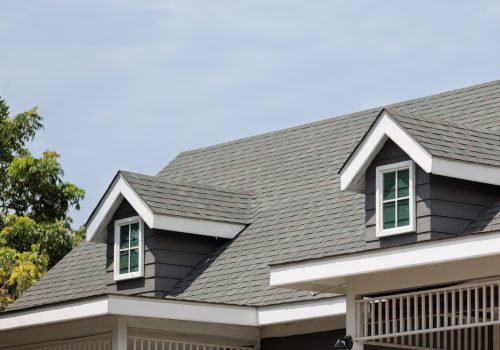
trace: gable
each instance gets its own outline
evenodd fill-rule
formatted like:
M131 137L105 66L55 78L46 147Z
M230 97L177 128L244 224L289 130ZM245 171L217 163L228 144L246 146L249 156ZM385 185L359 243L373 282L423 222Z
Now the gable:
M244 229L250 218L250 200L253 194L235 190L220 189L204 185L168 182L160 178L121 171L116 175L108 189L91 215L87 223L87 240L104 242L106 235L106 226L110 221L113 214L125 199L149 228L180 232L224 238L233 238Z
M366 169L389 138L395 143L417 164L427 173L496 185L500 185L500 134L471 128L445 121L439 122L435 120L417 117L394 109L383 109L341 168L341 190L347 190L355 192L362 192L364 187Z

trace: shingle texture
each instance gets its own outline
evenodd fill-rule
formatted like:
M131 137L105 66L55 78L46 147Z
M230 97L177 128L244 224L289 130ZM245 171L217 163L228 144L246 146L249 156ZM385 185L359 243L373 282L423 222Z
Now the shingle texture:
M134 182L134 188L141 188L142 195L153 203L159 191L170 191L165 184L195 183L224 188L234 188L259 194L252 199L251 225L191 272L168 297L188 300L247 305L266 305L310 299L308 294L269 287L269 265L278 262L312 259L365 250L364 195L341 192L338 171L383 108L369 110L188 152L181 153L155 177L145 180L133 175L128 176L128 181ZM493 135L500 131L500 81L493 82L387 106L398 111L398 115L407 114L413 118L401 119L420 139L424 140L423 128L432 124L431 136L425 145L434 152L445 152L448 157L496 163L495 152L477 152L497 145ZM93 279L99 280L105 269L105 263L99 268L95 266L84 275L79 272L84 270L72 261L81 260L74 255L90 254L91 245L87 244L76 250L47 275L54 285L59 284L66 295L80 296L79 289L63 280L69 278L83 288L102 290ZM471 224L470 231L483 231L486 227L498 229L498 207L484 212L475 225ZM34 299L37 290L43 290L47 295L42 302L62 300L45 278L25 295ZM449 130L444 131L446 122L457 123L451 127L455 140L449 139ZM26 305L23 296L14 306ZM104 260L105 252L96 244L95 250L101 252ZM479 140L477 133L487 135Z
M106 244L87 242L83 241L50 270L26 292L12 304L8 307L7 311L9 311L37 306L41 305L78 299L105 294L106 290Z
M461 123L457 123L452 121L429 117L419 117L409 113L400 111L394 108L390 108L386 110L421 144L434 156L469 162L495 166L500 166L500 131L476 127Z
M122 171L119 172L146 204L154 213L203 219L236 223L249 223L251 212L251 199L256 196L252 191L248 191L233 189L228 189L209 185L199 184L182 181L170 181L161 177L151 176Z

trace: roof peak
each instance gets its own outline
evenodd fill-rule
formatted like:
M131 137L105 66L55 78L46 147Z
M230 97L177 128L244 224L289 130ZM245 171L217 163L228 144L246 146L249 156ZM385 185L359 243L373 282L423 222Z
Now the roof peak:
M467 86L451 90L448 90L425 96L401 101L375 107L369 108L355 112L326 118L308 123L293 126L246 137L223 142L216 144L184 151L180 152L178 156L188 155L231 145L246 141L251 139L270 136L277 134L288 132L293 130L302 129L330 122L339 121L366 114L372 112L390 108L407 108L414 104L421 103L427 100L431 101L431 100L449 95L454 95L465 92L469 92L491 86L492 85L500 85L500 79ZM443 120L450 121L449 119L441 118Z

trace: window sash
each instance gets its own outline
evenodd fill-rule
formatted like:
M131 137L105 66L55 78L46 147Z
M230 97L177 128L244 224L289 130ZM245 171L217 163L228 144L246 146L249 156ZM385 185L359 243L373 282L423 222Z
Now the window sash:
M114 279L118 280L139 277L143 276L143 224L139 216L115 221L115 234Z
M410 222L405 225L399 225L399 222L403 219L399 217L399 204L405 200L410 201L410 192L408 187L408 195L404 196L399 196L400 189L399 184L400 173L408 170L408 185L409 187L410 180L409 167L407 168L403 168L391 171L387 171L382 173L382 195L381 193L382 200L382 204L381 208L382 212L381 214L382 218L382 223L383 229L387 229L401 227L409 226ZM384 199L385 192L385 176L393 173L395 174L394 179L394 198ZM385 208L384 203L394 203L394 226L386 227L385 216Z
M415 231L415 205L415 167L413 161L410 160L376 167L376 191L375 195L376 207L376 236L381 237L405 233ZM386 209L391 212L386 212L384 207L391 207Z

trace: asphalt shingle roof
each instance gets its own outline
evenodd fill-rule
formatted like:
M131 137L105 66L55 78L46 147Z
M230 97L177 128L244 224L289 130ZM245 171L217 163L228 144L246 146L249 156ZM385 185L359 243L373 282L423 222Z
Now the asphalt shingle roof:
M106 290L106 244L102 243L96 243L83 241L69 253L18 299L6 309L9 311L52 303L61 302L90 297L105 294Z
M119 172L145 203L154 213L212 220L246 224L250 222L251 210L251 199L256 196L253 192L236 189L231 189L182 181L170 181L161 177L151 176L123 171Z
M191 272L168 297L187 300L246 305L265 305L311 299L308 293L269 287L269 265L280 262L319 258L365 250L364 231L364 196L360 194L341 192L338 171L383 108L375 108L369 110L196 150L181 153L156 176L144 182L131 175L128 181L136 181L135 186L153 201L158 191L164 191L164 183L177 183L187 182L225 188L246 189L258 194L252 201L254 209L250 226ZM432 152L449 157L463 157L466 161L497 162L496 154L476 150L497 146L496 141L489 136L500 132L500 80L488 83L386 106L397 111L399 115L407 114L413 118L400 119ZM81 275L77 264L69 261L80 261L79 254L89 254L89 243L74 251L26 294L32 300L38 289L49 295L44 302L61 300L59 292L74 298L81 296L81 290L59 280L69 278L84 289L95 288L95 293L102 292L102 287L94 281L94 276L100 276L105 269L105 262L88 270L87 275ZM484 213L483 227L497 228L498 207ZM432 123L431 141L426 139L421 130ZM25 307L24 295L12 306ZM104 258L105 252L97 244L96 249ZM480 140L476 137L482 132L487 135ZM451 122L450 130L445 130L446 122ZM453 133L455 140L449 138L449 132ZM57 284L64 291L58 292ZM446 146L456 150L445 150Z
M419 117L407 112L400 111L394 108L390 108L386 110L421 144L434 156L469 162L495 166L500 166L500 131L493 129L487 129L471 126L461 123L429 117Z

